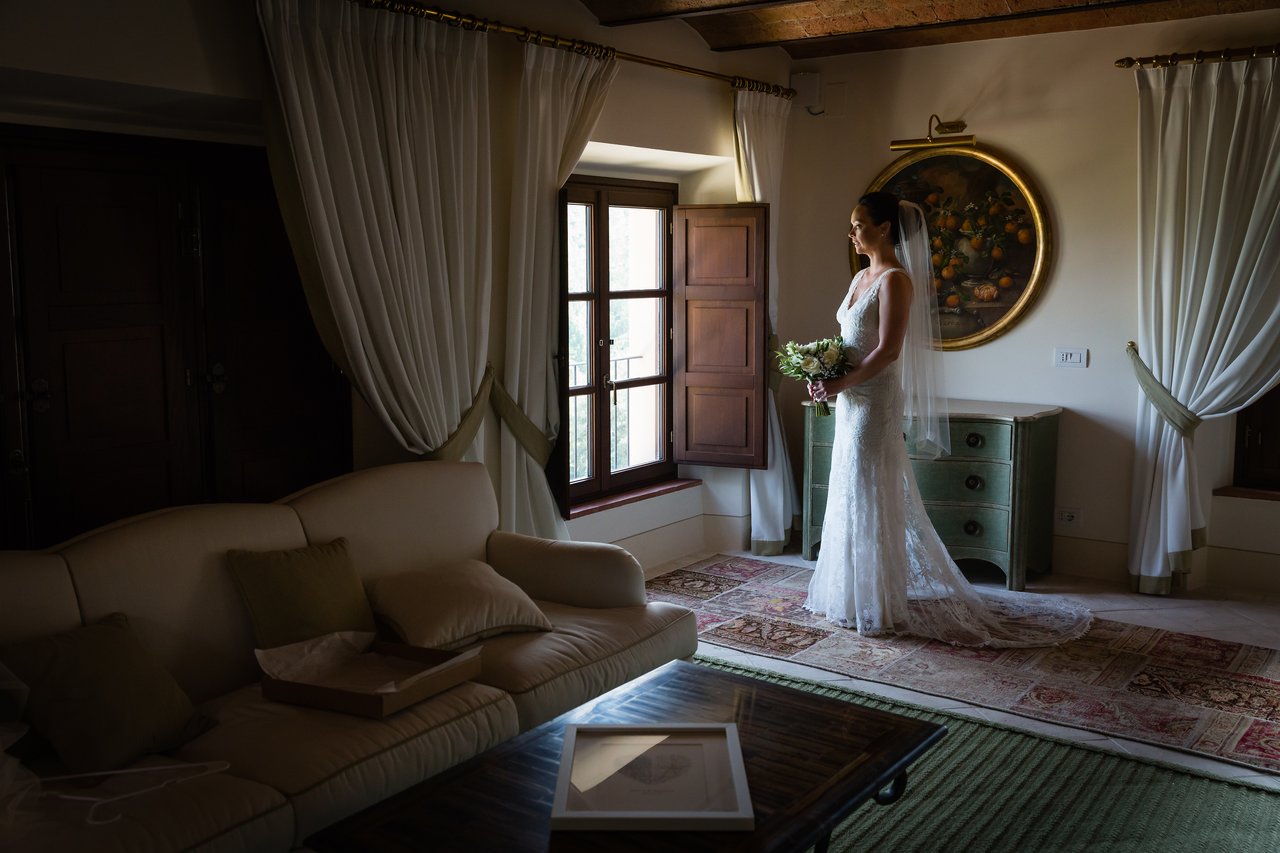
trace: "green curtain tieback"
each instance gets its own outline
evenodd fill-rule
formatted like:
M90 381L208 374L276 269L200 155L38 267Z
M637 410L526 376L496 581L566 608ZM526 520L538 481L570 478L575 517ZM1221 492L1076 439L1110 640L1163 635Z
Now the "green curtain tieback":
M456 429L441 446L424 454L425 459L435 461L458 461L472 443L481 425L486 408L485 404L489 402L522 447L541 467L545 467L551 455L553 447L552 443L525 413L496 378L491 363L486 368L481 384L470 407L463 414Z
M1150 402L1158 412L1180 435L1189 437L1203 420L1176 399L1166 387L1159 382L1139 355L1135 342L1129 341L1126 347L1126 352L1139 385Z

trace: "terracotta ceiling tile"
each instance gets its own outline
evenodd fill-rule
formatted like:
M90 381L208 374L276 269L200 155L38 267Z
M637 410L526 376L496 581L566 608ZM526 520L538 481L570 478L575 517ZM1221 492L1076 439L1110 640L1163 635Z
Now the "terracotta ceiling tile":
M860 17L847 15L838 17L822 17L801 22L807 36L814 37L843 34L852 31L859 31L868 28L869 21Z
M827 13L822 8L822 4L811 2L804 3L791 3L751 10L747 13L735 13L739 14L749 14L759 22L765 24L790 21L801 21L823 16Z

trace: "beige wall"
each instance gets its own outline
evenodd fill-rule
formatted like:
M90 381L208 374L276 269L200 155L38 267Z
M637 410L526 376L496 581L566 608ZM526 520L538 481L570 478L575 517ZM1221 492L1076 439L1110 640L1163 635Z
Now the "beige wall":
M794 111L789 131L784 198L786 217L780 241L780 336L806 340L832 333L834 311L850 279L844 235L852 202L896 155L886 147L890 139L924 136L930 113L968 122L968 132L1021 166L1042 195L1053 227L1054 257L1043 292L1029 313L1008 333L981 347L945 353L948 388L953 397L1051 403L1066 408L1060 440L1057 504L1083 509L1083 521L1073 530L1056 532L1084 542L1062 543L1076 562L1109 561L1103 574L1122 574L1129 510L1134 425L1139 398L1124 352L1125 341L1136 338L1137 101L1133 73L1112 66L1119 57L1273 42L1280 31L1280 11L876 53L795 63L795 71L819 71L828 96L843 85L844 100L828 98L825 116ZM1207 489L1229 480L1228 430L1209 425L1201 431ZM1050 366L1054 346L1087 347L1090 365L1083 371ZM789 436L800 436L799 387L788 386L782 396ZM1063 572L1100 567L1061 565Z

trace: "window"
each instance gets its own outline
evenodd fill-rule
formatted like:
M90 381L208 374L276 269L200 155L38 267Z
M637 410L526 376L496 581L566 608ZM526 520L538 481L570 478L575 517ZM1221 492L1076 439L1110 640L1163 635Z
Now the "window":
M562 389L562 426L551 481L559 487L562 512L574 504L675 477L677 469L672 455L671 236L672 212L678 197L676 184L573 177L563 191L564 303L562 314L560 385Z

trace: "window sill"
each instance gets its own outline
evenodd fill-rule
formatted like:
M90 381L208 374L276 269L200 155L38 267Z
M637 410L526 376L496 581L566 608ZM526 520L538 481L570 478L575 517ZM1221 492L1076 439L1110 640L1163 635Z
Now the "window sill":
M1212 495L1217 496L1275 501L1280 501L1280 491L1274 490L1232 486L1225 486L1213 490Z
M676 479L639 488L575 505L570 509L569 520L679 491L701 485L702 481L698 479Z

